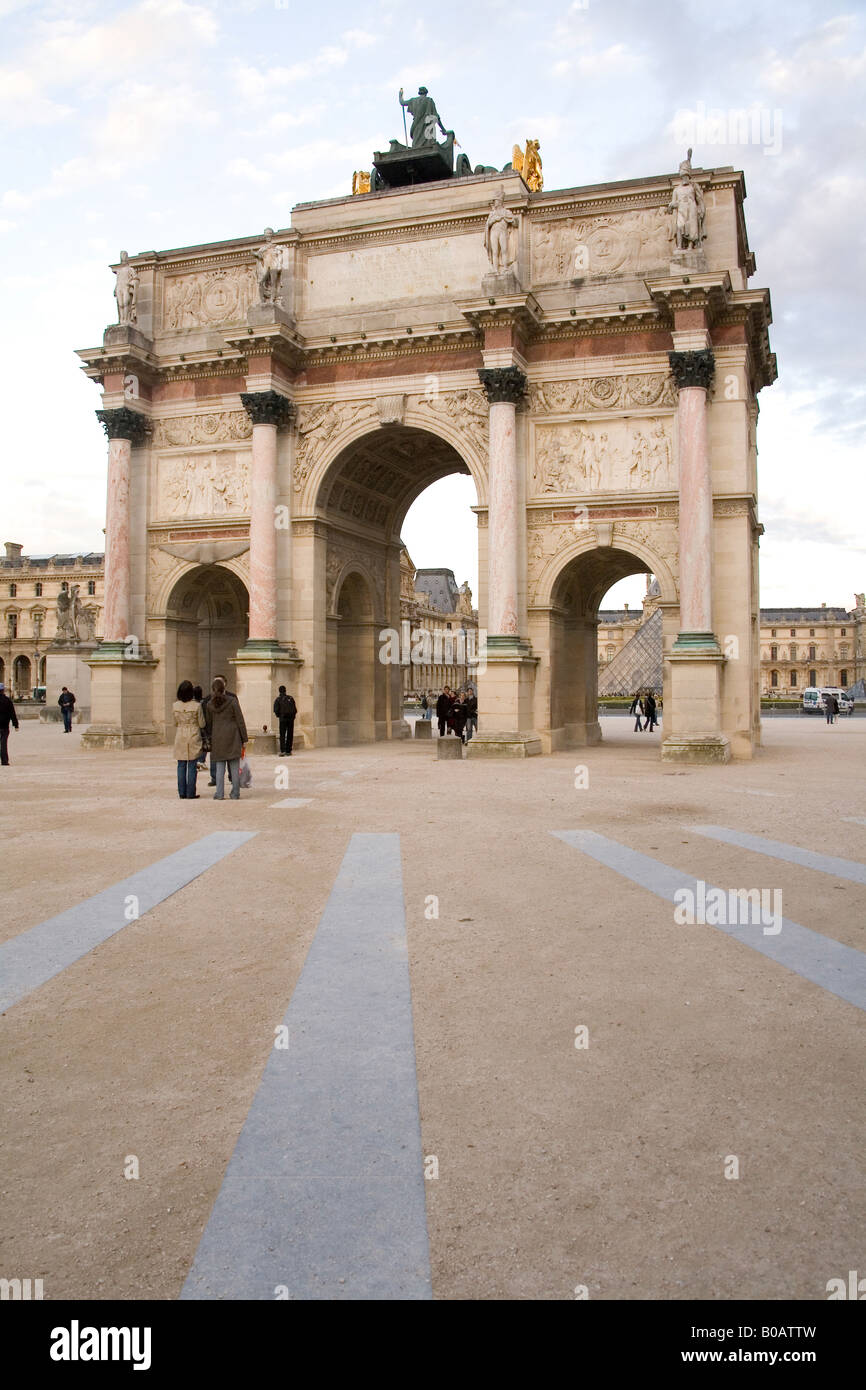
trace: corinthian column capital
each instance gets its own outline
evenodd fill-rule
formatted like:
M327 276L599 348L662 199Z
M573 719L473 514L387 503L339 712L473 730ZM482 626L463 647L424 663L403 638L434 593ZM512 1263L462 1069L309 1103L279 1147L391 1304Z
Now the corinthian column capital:
M526 375L516 366L488 369L479 369L478 374L489 403L492 404L504 402L516 405L521 401L525 392L527 383Z
M294 405L289 399L276 391L270 390L261 392L241 393L241 403L254 424L272 424L279 428L289 424L294 414Z
M140 412L124 407L111 410L97 410L96 414L106 433L108 439L126 439L134 446L142 444L150 428L150 423L147 417Z
M673 351L669 353L670 368L677 388L700 387L708 390L712 383L715 366L714 354L709 348L695 351Z

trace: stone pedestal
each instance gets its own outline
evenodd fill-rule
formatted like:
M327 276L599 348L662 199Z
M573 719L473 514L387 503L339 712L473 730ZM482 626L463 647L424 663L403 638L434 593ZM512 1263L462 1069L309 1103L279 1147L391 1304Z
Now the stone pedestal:
M689 272L705 272L708 268L706 256L704 250L681 250L673 253L669 269L672 276L678 275Z
M236 673L234 688L239 700L247 728L249 753L277 753L279 744L277 720L273 713L273 704L281 683L297 698L297 672L302 662L297 650L266 639L251 638L230 662ZM294 735L297 744L300 737L300 729Z
M432 720L427 720L420 718L414 723L414 739L428 740L432 739Z
M76 696L76 702L73 723L89 723L91 719L91 671L89 662L99 644L94 641L71 642L55 641L46 650L46 704L39 716L41 722L59 722L62 717L57 701L64 685Z
M462 741L456 737L452 736L448 736L437 739L436 743L438 760L462 760L464 747Z
M499 272L491 272L482 277L482 294L493 297L515 295L522 293L522 287L513 269Z
M486 668L477 681L481 729L467 745L467 756L472 758L491 757L527 757L542 753L542 740L533 727L534 682L538 658L531 655L528 644L506 639L487 638Z
M154 722L152 676L157 663L147 650L135 652L127 643L103 641L88 661L91 673L91 723L80 739L82 748L112 750L163 745L165 741Z
M708 647L702 648L696 644L691 651L678 651L676 645L668 657L670 677L670 697L666 700L664 710L664 736L661 747L662 760L689 763L727 763L731 757L730 739L721 732L721 674L724 658L720 651Z
M274 303L252 305L247 311L247 322L249 326L258 327L273 325L280 325L294 332L295 328L295 320L280 304Z

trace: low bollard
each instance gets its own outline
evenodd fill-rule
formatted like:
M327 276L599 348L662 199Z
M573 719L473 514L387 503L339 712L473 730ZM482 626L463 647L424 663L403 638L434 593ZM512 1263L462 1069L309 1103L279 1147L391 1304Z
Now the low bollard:
M437 739L437 759L444 760L462 760L463 756L463 744L461 740L455 737L444 736Z
M419 719L414 723L414 737L417 739L426 739L428 740L432 738L432 721Z

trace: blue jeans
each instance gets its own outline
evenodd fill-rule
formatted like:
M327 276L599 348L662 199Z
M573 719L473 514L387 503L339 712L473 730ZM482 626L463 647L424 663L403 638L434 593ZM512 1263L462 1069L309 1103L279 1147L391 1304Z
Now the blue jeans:
M181 799L193 799L196 794L196 779L198 764L197 760L177 760L177 771L178 793Z
M61 707L64 729L65 732L70 732L72 725L72 710L67 707Z
M240 757L229 760L216 762L216 791L214 799L224 799L224 781L226 769L228 769L231 785L230 799L239 799L240 795L239 772Z

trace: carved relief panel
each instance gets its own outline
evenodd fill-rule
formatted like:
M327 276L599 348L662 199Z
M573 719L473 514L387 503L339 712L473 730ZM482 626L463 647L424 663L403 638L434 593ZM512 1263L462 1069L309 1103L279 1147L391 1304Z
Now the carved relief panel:
M670 490L676 487L673 440L673 420L669 417L650 416L632 420L617 417L589 423L585 421L535 425L532 488L534 494L583 494L601 492Z
M162 328L165 332L242 322L256 297L255 269L251 266L238 266L198 273L166 276L163 282L162 309Z
M531 247L533 284L551 283L590 276L635 273L662 266L670 261L671 247L668 239L669 221L663 207L585 218L567 218L555 221L533 220Z
M155 515L159 517L212 518L249 514L249 486L251 455L248 451L221 450L210 453L201 452L185 455L174 455L158 459L155 499Z

